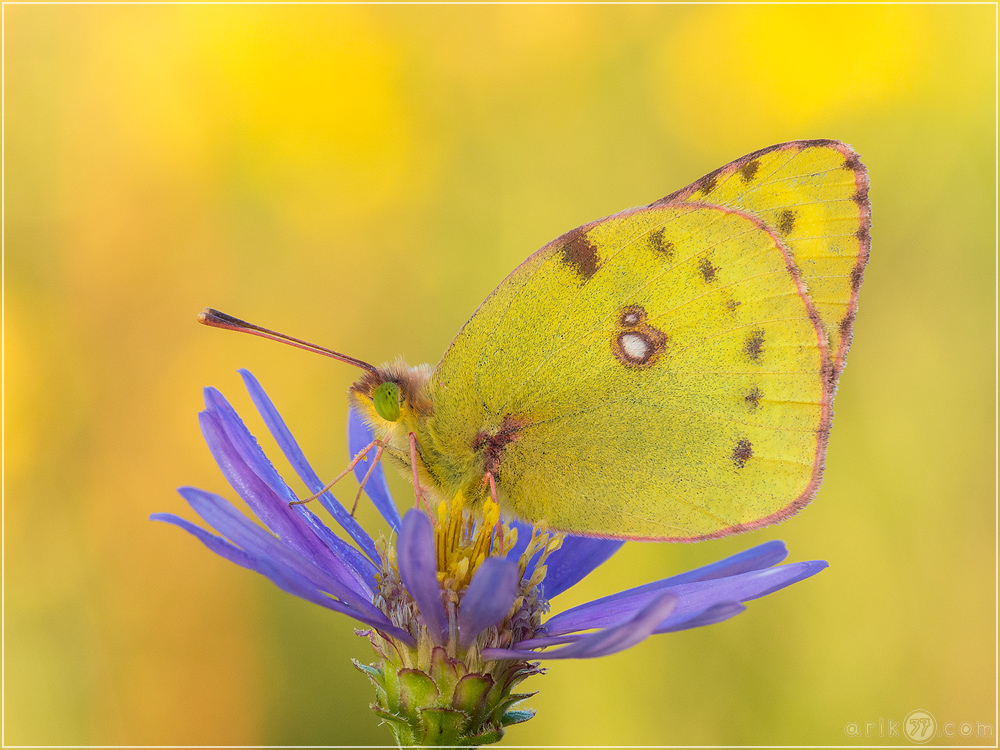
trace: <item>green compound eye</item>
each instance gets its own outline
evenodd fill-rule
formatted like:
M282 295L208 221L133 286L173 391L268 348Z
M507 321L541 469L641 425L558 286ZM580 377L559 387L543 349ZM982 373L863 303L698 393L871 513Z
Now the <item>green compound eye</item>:
M373 401L376 412L384 419L391 422L397 422L400 416L399 391L398 387L395 383L389 382L385 382L378 386L373 393Z

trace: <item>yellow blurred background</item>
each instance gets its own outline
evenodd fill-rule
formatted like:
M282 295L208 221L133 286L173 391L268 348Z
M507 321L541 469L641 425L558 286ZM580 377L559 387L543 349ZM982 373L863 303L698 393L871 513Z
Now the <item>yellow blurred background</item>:
M554 602L553 610L696 566L775 537L788 541L792 560L826 558L831 568L714 627L659 637L608 659L560 663L525 684L538 717L506 735L513 744L899 744L886 723L923 708L957 732L940 743L996 741L956 735L962 721L995 726L995 13L994 6L181 6L16 5L4 7L5 453L4 719L6 744L386 744L392 737L367 708L374 691L349 660L373 661L349 620L305 603L215 556L177 529L147 521L152 511L192 514L173 489L188 483L233 497L200 438L196 417L205 384L220 387L258 435L264 432L235 371L246 366L258 376L322 475L331 477L346 463L344 390L357 374L347 366L260 340L202 328L193 317L206 304L371 361L437 362L452 336L494 285L533 250L578 224L659 198L748 151L796 138L837 138L854 145L871 171L874 237L850 360L840 387L824 485L813 505L781 527L697 545L629 545L589 579ZM363 523L376 527L374 510L362 507Z

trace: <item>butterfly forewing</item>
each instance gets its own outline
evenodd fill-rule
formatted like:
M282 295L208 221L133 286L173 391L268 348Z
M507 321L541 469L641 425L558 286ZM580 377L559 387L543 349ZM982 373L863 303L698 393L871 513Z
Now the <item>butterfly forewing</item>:
M816 199L823 189L789 191L780 186L787 176L796 184L795 154L778 148L761 152L742 193L735 189L742 160L718 172L708 191L704 180L666 200L578 228L539 250L500 285L459 333L431 380L436 411L429 425L442 460L443 489L481 495L483 469L494 472L501 503L521 517L571 532L632 538L693 539L724 535L778 520L808 502L818 485L829 422L835 360L831 350L849 335L849 324L832 343L824 314L844 316L857 299L848 271L829 273L837 263L857 264L863 252L842 237L853 216ZM809 263L815 279L830 277L830 302L825 308L812 302L793 249ZM781 215L798 195L798 223L808 234L782 233ZM839 238L841 250L820 252L814 237ZM823 165L809 161L810 182Z

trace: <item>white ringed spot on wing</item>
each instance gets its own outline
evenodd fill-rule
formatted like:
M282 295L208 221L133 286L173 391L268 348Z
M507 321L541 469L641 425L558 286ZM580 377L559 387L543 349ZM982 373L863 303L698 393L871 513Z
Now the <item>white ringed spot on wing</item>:
M659 358L666 346L668 338L664 332L645 322L647 317L646 309L640 305L628 305L620 309L618 316L618 328L614 331L611 341L612 353L621 364L632 369L643 369L652 366Z

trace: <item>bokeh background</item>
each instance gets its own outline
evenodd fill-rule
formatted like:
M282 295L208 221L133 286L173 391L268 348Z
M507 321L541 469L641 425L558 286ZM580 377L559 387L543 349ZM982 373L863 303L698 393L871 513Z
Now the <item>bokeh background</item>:
M786 539L794 559L827 559L831 569L716 627L655 638L625 653L592 662L556 663L529 683L538 717L509 731L505 742L519 744L896 744L885 723L922 708L944 722L997 725L995 710L995 6L9 6L4 7L5 472L4 535L4 741L9 744L384 744L392 737L367 709L373 689L348 660L372 658L348 620L284 594L263 579L216 558L180 530L146 520L156 510L192 515L173 488L188 483L232 496L197 431L202 386L215 384L262 433L235 370L247 366L261 379L320 472L334 475L345 463L345 389L357 373L345 365L256 339L199 327L193 316L206 304L375 362L396 357L435 364L453 335L494 285L530 252L575 225L661 197L750 150L790 139L832 137L855 145L871 172L874 236L850 360L839 391L824 487L810 508L780 527L697 545L629 545L583 584L555 601L554 609L699 565L772 538ZM996 741L975 735L938 738L941 743Z

